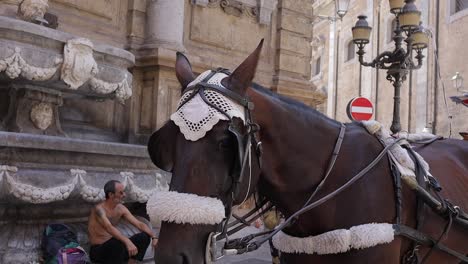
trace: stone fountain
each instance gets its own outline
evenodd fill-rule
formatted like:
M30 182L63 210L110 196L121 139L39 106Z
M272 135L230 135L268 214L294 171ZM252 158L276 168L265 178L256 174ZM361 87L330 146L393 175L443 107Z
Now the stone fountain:
M167 188L168 176L157 170L149 160L145 146L128 144L126 124L128 120L124 103L132 94L132 74L127 70L134 65L134 56L130 52L111 46L94 43L88 39L43 26L47 21L42 18L47 8L47 0L26 0L18 8L18 18L0 16L0 95L0 263L35 263L40 261L40 239L45 225L49 223L67 223L75 230L82 245L87 246L86 223L90 208L104 197L102 189L105 182L111 179L119 180L125 183L129 207L137 214L144 216L144 204L152 192ZM122 226L123 232L129 234L136 231L127 226Z

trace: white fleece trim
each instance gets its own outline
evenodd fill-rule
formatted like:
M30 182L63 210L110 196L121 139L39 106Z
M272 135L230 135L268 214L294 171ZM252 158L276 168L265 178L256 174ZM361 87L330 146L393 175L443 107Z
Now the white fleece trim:
M432 134L428 133L409 134L401 132L397 134L392 136L390 131L377 121L373 120L368 121L362 121L362 123L368 131L369 133L374 135L386 146L390 145L396 140L400 138L404 138L405 139L398 144L392 147L389 152L390 156L397 166L400 172L404 176L415 177L415 165L413 161L410 157L406 149L402 148L401 145L408 145L408 142L415 142L427 140L432 139L438 137ZM421 164L425 171L430 175L428 163L423 159L424 158L417 153L416 152L416 156Z
M300 253L324 255L325 254L334 254L346 252L352 249L362 249L372 247L381 244L391 243L394 239L394 232L392 224L384 223L372 223L355 226L349 229L339 229L330 231L319 235L302 238L290 236L281 231L273 237L273 243L276 248L282 252L289 253Z
M161 221L177 223L178 224L205 224L212 225L220 223L225 217L225 209L221 200L215 198L199 196L194 194L180 193L173 191L158 191L153 194L147 203L147 212L154 226L158 226Z

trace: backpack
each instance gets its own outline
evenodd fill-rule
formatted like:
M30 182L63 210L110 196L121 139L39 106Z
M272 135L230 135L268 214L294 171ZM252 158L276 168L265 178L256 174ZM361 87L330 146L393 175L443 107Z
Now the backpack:
M64 247L59 250L56 257L58 261L58 264L86 264L90 263L88 257L86 253L82 247L78 246L79 247L70 247L68 248Z
M67 225L61 224L48 224L44 230L41 243L41 248L44 260L46 264L57 264L58 262L57 257L56 259L57 254L61 248L66 246L71 247L75 247L79 246L76 235Z

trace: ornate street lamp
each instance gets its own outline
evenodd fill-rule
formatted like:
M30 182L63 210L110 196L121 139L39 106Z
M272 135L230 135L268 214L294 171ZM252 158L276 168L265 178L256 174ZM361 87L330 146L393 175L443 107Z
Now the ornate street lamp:
M461 76L459 72L456 72L454 76L452 78L453 85L456 90L461 93L467 93L468 95L468 91L461 90L463 89L463 80L464 80L462 76Z
M468 107L468 91L464 90L463 89L463 78L460 74L459 72L456 72L454 76L452 78L453 86L457 91L461 93L461 95L453 96L452 96L449 98L457 104L459 104L460 103L467 107Z
M340 19L341 20L346 14L348 10L349 6L350 0L335 0L335 5L336 13Z
M313 23L317 21L328 20L331 22L334 22L338 20L342 20L342 19L346 14L348 11L350 0L335 0L335 7L336 15L334 16L330 16L318 15L314 16L314 21Z
M365 62L363 58L365 45L369 43L371 29L366 20L366 16L359 16L356 25L352 28L353 36L353 42L357 45L358 49L357 53L359 57L360 65L387 70L387 79L394 85L394 98L393 121L390 129L394 134L401 130L399 106L400 106L400 90L402 82L405 81L409 70L419 69L422 65L423 55L423 49L427 48L429 40L427 35L420 22L421 13L416 7L413 0L389 0L390 8L390 12L396 16L396 26L393 39L396 48L392 51L386 51L380 54L370 62ZM406 44L406 49L402 47L404 41ZM413 51L417 52L413 59ZM413 61L415 57L417 64Z

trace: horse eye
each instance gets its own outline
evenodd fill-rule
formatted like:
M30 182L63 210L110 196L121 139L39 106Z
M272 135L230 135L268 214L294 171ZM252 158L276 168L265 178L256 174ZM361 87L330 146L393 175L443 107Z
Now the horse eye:
M233 146L233 142L232 138L226 138L222 139L219 143L218 146L220 150L228 150Z

